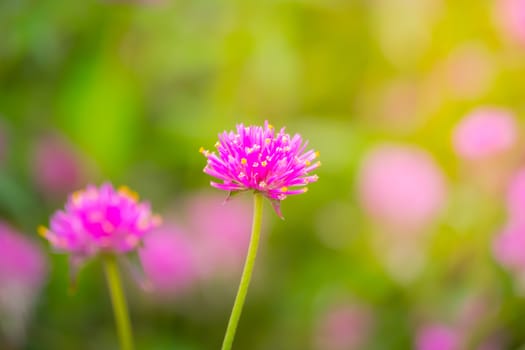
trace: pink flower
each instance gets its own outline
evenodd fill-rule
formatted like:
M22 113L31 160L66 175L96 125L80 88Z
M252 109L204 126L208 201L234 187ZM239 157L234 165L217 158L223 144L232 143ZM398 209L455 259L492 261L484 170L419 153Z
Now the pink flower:
M319 179L316 175L307 174L320 166L320 162L311 163L320 155L312 150L305 152L307 145L298 133L292 137L282 129L276 134L274 128L266 121L263 127L255 126L246 127L242 124L237 125L237 132L225 132L219 135L219 140L216 144L217 152L210 152L201 148L200 152L207 158L207 166L203 169L205 173L218 179L223 182L210 182L213 187L232 192L251 190L262 193L271 200L278 215L282 216L280 210L280 202L290 195L303 193L307 191L306 185Z
M46 238L57 251L71 253L74 260L81 261L100 252L125 253L136 249L141 243L143 236L160 224L160 217L152 215L149 203L139 202L137 194L124 187L115 190L111 184L107 183L99 187L89 186L84 190L73 193L66 204L64 210L56 212L51 219L49 230L43 227L39 228L40 234Z
M441 324L432 324L424 327L418 331L416 342L416 350L456 350L460 349L461 337L453 327Z
M509 215L512 221L522 221L525 225L525 168L522 168L517 172L511 180L507 192L507 207Z
M167 297L177 294L186 290L197 280L197 271L194 253L194 248L182 232L173 226L169 226L154 231L144 238L144 246L139 251L141 262L147 277L152 284L154 292L159 295Z
M511 223L504 228L500 235L494 240L493 247L494 255L497 261L512 271L521 275L525 274L525 255L523 249L525 246L525 224L519 224Z
M343 350L362 349L366 343L371 331L372 323L372 313L366 308L360 305L345 304L338 305L327 310L326 314L321 317L316 334L315 343L315 349L324 350Z
M221 197L214 194L201 193L191 197L186 206L187 225L192 234L194 245L198 258L200 273L205 280L217 276L230 277L241 270L248 246L251 221L250 217L251 211L249 205L242 200L238 201L228 201L221 204ZM205 213L206 219L202 219Z
M24 330L31 310L35 300L47 276L47 262L38 245L31 240L16 232L4 223L0 222L0 313L2 316L0 319L0 326L3 327L6 334L13 342L20 342L24 337Z
M496 19L504 34L513 41L525 45L525 0L499 0L495 2L497 6L496 11Z
M486 107L477 109L466 116L457 126L454 131L453 138L454 149L459 156L464 158L473 160L493 156L509 150L514 146L517 140L517 127L514 115L509 111L499 108Z
M80 158L69 144L59 137L51 135L47 135L38 139L34 146L33 155L31 165L33 172L33 177L36 184L41 191L47 194L56 195L62 195L71 191L77 187L82 182L83 172L82 166Z
M368 153L360 169L358 183L359 198L369 216L386 227L405 232L418 232L437 217L444 205L446 188L444 176L441 170L430 154L423 150L412 146L380 146Z

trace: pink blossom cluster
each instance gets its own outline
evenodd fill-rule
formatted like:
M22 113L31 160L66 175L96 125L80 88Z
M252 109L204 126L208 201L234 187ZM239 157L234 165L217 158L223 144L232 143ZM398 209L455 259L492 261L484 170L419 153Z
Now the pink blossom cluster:
M50 228L41 227L38 232L48 240L53 248L60 252L70 253L74 258L82 260L95 255L100 252L125 253L135 250L139 247L145 234L158 226L161 221L160 217L152 214L149 203L138 201L138 195L126 187L122 187L116 190L111 184L107 183L99 187L90 185L84 190L74 192L69 198L64 209L56 212L50 220Z
M262 193L271 200L278 215L282 216L280 210L280 202L288 196L307 192L306 184L318 181L318 176L308 174L320 166L320 162L313 162L320 155L312 150L306 151L307 142L303 142L302 138L298 133L291 137L283 128L277 133L272 125L266 121L263 127L238 125L236 131L225 132L219 135L219 140L215 145L218 152L211 152L201 147L200 151L207 159L207 166L203 169L205 173L220 180L221 182L212 181L211 185L219 189L234 192L250 190Z
M47 260L39 246L29 238L16 231L4 222L0 222L0 315L0 330L14 343L20 343L24 338L25 329L30 319L32 309L47 276Z

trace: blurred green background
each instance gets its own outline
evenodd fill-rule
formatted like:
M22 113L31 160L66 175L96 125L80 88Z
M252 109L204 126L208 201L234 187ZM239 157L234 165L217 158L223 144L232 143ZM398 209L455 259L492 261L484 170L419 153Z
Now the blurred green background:
M234 347L238 349L332 349L315 340L325 311L339 302L365 307L373 320L360 349L411 349L420 324L428 321L451 322L468 299L481 299L485 311L470 337L497 337L501 349L514 349L524 343L525 304L515 286L515 280L492 258L491 241L506 219L501 192L486 190L454 153L451 140L453 126L475 106L494 105L512 109L521 121L525 111L525 49L506 39L494 16L497 1L407 0L282 0L252 1L163 0L119 1L1 0L0 5L0 112L3 150L0 177L0 216L14 227L37 240L36 227L62 206L70 189L39 185L40 167L54 167L53 158L36 167L35 152L50 136L74 152L82 168L76 187L107 180L132 187L161 214L185 197L208 188L210 178L201 172L206 162L198 147L212 148L220 131L234 129L236 123L260 124L267 119L275 126L299 133L321 154L320 181L311 185L307 194L286 199L283 203L284 222L266 206L267 232ZM357 200L357 176L362 159L370 148L385 143L417 145L431 153L445 173L447 188L446 206L438 220L427 228L423 265L415 277L398 278L385 263L383 252L373 242L381 233ZM21 349L117 349L112 314L101 268L95 261L82 269L77 294L68 295L67 258L44 249L50 260L49 278L35 304ZM238 281L205 284L166 304L156 305L131 279L126 279L138 349L171 350L219 349ZM402 262L410 268L411 259Z

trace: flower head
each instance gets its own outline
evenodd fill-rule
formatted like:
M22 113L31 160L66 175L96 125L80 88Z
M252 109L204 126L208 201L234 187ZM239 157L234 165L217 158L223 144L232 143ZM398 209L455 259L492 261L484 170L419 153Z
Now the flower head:
M460 348L461 337L457 330L450 326L442 324L432 324L425 326L417 332L416 346L414 347L418 350L454 350Z
M358 191L360 200L367 214L376 221L396 232L411 233L420 233L439 216L446 198L446 187L445 178L440 167L429 153L422 149L413 146L391 145L383 145L375 148L367 154L359 172Z
M26 336L25 332L27 324L30 320L33 308L47 276L47 260L41 250L39 245L18 232L0 220L0 315L0 330L13 342L20 346Z
M500 28L503 35L512 42L514 42L519 45L525 45L525 0L500 0L495 3L495 9L496 21Z
M372 331L374 321L372 311L365 305L349 303L337 303L326 309L321 316L314 334L315 349L324 350L349 350L365 348L367 342Z
M90 185L84 190L73 193L66 204L65 209L55 213L51 219L49 229L43 227L39 228L39 233L48 240L57 251L71 253L74 258L83 260L101 252L124 253L134 250L141 244L144 235L160 224L160 217L152 214L149 203L139 202L137 194L124 187L115 190L111 184L107 183L98 188Z
M454 131L453 140L454 148L457 154L464 159L475 160L493 156L510 150L515 144L517 140L517 127L515 117L511 112L504 109L492 107L485 107L476 109L465 117L457 126Z
M243 197L238 201L232 201L224 205L220 205L220 194L196 193L190 197L186 204L185 218L193 240L193 245L198 256L198 265L201 276L205 281L220 278L232 278L238 276L249 244L250 220L250 209ZM206 212L206 220L202 220L202 214Z
M198 278L194 251L194 247L191 243L179 229L173 225L169 225L155 230L144 239L144 247L139 250L140 259L145 273L152 285L155 296L164 299L181 293L185 291L195 283Z
M320 154L311 150L305 152L307 142L303 142L302 137L298 134L291 136L282 128L277 134L274 128L266 121L263 127L257 126L245 126L241 124L237 125L237 132L225 132L219 135L219 140L216 144L217 153L202 149L200 151L208 160L203 172L222 181L223 182L211 182L211 186L234 193L240 191L251 190L262 193L271 200L278 215L282 217L280 210L280 201L285 199L289 195L299 194L307 191L306 185L319 179L316 175L307 175L313 170L320 166L320 161L313 162Z
M69 143L57 135L49 134L38 138L34 146L31 162L32 173L35 183L42 193L51 197L61 196L76 188L85 176L85 167L81 157Z

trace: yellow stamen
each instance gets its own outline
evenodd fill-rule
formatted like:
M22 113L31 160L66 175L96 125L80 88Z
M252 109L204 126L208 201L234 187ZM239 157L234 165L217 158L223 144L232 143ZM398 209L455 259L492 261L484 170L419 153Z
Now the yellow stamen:
M302 189L303 193L306 193L308 190L308 188L306 187Z
M73 204L77 205L80 204L82 193L81 191L77 191L72 194L72 198Z
M205 151L205 149L201 146L199 149L200 154L201 153L204 153Z
M246 158L242 158L241 160L241 164L246 165L247 163L247 159Z
M270 129L274 129L274 126L272 124L268 124L268 128Z
M281 192L285 192L288 191L288 188L284 186L283 188L282 186L281 190L280 188Z
M264 168L265 167L267 166L267 161L262 161L261 164Z
M138 201L139 197L137 193L133 191L126 186L120 186L118 190L119 193L130 198L135 201Z
M44 226L39 226L37 229L38 234L42 237L45 238L46 238L48 231L48 229Z
M315 152L315 157L319 157L320 156L320 152L318 151Z
M305 162L306 167L307 166L311 165L311 161L307 160Z

